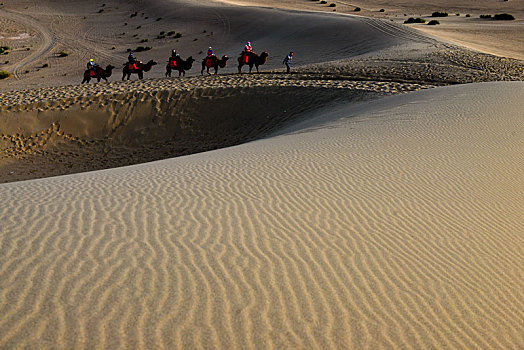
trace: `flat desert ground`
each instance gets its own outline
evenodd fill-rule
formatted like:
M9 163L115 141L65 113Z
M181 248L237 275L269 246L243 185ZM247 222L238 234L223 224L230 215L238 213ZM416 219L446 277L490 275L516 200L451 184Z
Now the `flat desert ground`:
M0 60L0 69L12 74L0 82L0 349L512 349L524 349L524 81L522 1L471 1L458 5L448 2L373 1L364 3L303 1L190 1L176 0L91 2L61 1L4 1L0 6L0 46L10 47ZM119 81L128 49L141 45L151 49L136 53L140 60L158 62L143 80ZM236 58L248 39L257 52L268 51L269 57L258 73L238 75ZM164 78L166 60L172 48L197 60L185 77ZM87 60L92 57L103 66L111 64L117 67L108 82L80 84ZM208 47L231 58L217 76L200 75L200 62ZM403 25L405 17L429 17L433 11L449 11L439 26ZM513 13L515 22L479 20L479 14ZM285 74L281 60L291 50L295 51L292 74Z

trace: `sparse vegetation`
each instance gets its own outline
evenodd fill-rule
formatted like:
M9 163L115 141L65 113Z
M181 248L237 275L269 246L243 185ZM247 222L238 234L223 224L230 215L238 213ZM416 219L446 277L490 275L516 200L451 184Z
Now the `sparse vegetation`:
M456 13L456 16L460 16L460 13Z
M140 29L142 27L140 25L136 27L136 29Z
M8 46L0 46L0 54L8 54L8 50L11 48Z
M152 49L152 47L147 46L143 47L145 46L137 46L137 48L133 51L138 52L140 52L147 51Z
M419 18L420 17L416 18L411 17L409 18L405 21L404 22L405 24L420 23L424 23L426 22L425 19Z
M361 10L361 8L360 7L357 7L353 10L356 12L362 11Z
M178 38L182 37L182 34L180 33L176 33L174 36L174 38Z
M69 54L63 50L58 53L58 57L65 57L69 56Z
M441 23L437 20L431 20L431 21L426 24L429 25L437 25Z
M5 79L9 77L10 75L10 73L6 71L0 70L0 79Z
M143 43L148 42L148 39L143 39L139 42Z
M48 65L50 64L46 63L44 64L43 64L42 68L46 68L50 66Z
M491 19L492 17L492 16L488 14L486 15L480 15L479 18L484 19Z
M513 15L506 13L502 13L504 14L495 14L493 18L495 20L515 20L515 17Z
M130 17L131 18L136 17L138 15L136 11L135 13L131 14Z
M466 17L468 18L472 16L470 14L466 14L465 18Z
M431 17L447 17L448 15L448 13L446 12L439 12L437 11L432 13Z
M160 17L155 20L158 21L162 20L162 17Z
M380 9L379 12L385 12L385 9Z
M332 3L328 6L331 7L336 7L336 4L334 3Z
M323 0L319 3L322 4L327 4L327 1Z
M104 9L101 9L97 12L100 13L104 12Z
M170 31L166 34L169 36L175 35L176 33L176 31Z
M30 51L30 48L28 47L27 46L26 51Z

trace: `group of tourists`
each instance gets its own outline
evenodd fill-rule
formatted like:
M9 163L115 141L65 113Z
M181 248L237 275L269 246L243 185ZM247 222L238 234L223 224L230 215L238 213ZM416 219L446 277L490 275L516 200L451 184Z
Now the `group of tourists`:
M250 57L255 55L251 42L247 42L241 54L241 60L247 63ZM169 59L169 64L174 67L182 60L180 56L174 48ZM294 53L292 51L284 58L283 63L286 67L287 73L290 73L290 67L293 56ZM128 56L128 64L131 69L138 62L132 51ZM91 57L87 64L87 69L96 73L96 69L97 65ZM215 55L213 51L212 47L208 47L207 53L206 60L212 60Z

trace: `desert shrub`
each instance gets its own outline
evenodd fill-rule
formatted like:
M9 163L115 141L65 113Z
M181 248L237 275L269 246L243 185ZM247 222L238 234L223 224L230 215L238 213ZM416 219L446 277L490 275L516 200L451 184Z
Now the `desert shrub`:
M65 57L69 56L69 54L63 50L59 52L58 55L60 57Z
M160 17L155 20L158 21L162 20L162 17Z
M385 9L380 9L379 12L385 12Z
M137 16L137 12L136 12L132 14L131 13L130 18L135 17Z
M148 39L143 39L139 42L142 43L148 42Z
M319 3L322 4L327 4L327 1L323 0Z
M174 36L174 38L178 38L182 37L182 34L180 33L176 33Z
M336 4L334 3L332 3L328 6L331 7L336 7Z
M513 15L506 13L502 13L504 14L495 14L493 18L495 20L515 20L515 17Z
M11 48L8 46L0 46L0 54L8 54L8 50Z
M448 15L449 14L445 12L441 12L435 11L437 12L433 12L431 16L434 17L447 17Z
M170 31L166 34L169 36L175 35L176 33L176 31Z
M460 13L456 13L456 16L460 16Z
M167 36L163 35L159 35L155 38L159 39L163 39Z
M466 14L465 18L466 17L468 18L472 16L470 14Z
M427 22L423 19L421 18L417 18L409 17L411 18L407 18L409 19L403 22L407 24L416 23L423 23Z
M101 9L97 12L100 13L104 12L104 9Z
M436 20L431 20L431 21L426 24L429 25L436 25L440 24L440 22Z
M152 49L152 47L144 46L146 47L142 46L137 46L137 49L136 47L135 52L140 52L147 51Z
M136 29L140 29L142 27L140 25L136 27Z
M479 17L482 19L491 19L492 17L492 16L488 14L486 15L480 15Z
M46 63L44 64L43 64L42 68L46 68L50 66L48 65L50 64Z
M9 77L10 75L10 73L6 71L0 70L0 79L5 79Z
M361 10L361 8L360 7L357 7L353 10L356 12L362 11Z

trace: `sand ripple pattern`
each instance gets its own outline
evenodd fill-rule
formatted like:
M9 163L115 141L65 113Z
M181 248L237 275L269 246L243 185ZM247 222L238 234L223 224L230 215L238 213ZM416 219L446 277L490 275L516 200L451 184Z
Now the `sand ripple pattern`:
M124 168L0 185L0 348L108 348L174 349L179 348L268 349L354 349L407 348L517 349L524 347L524 167L524 113L512 101L524 101L524 83L492 83L434 89L388 98L363 107L346 107L326 113L318 122L275 137L227 149Z

